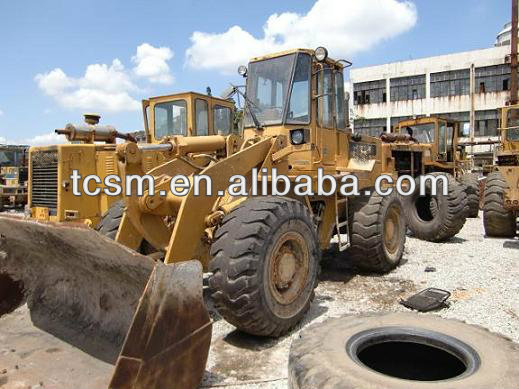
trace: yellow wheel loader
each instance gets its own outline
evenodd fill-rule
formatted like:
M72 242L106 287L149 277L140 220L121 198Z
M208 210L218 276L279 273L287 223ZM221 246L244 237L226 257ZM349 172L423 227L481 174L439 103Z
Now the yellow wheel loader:
M131 135L119 133L113 126L99 125L99 116L94 114L86 114L84 124L69 124L63 129L55 130L59 134L64 134L71 143L42 147L31 147L29 154L29 182L28 213L33 219L59 222L68 221L86 224L96 228L101 217L120 201L124 196L108 196L103 191L97 196L74 196L70 177L75 169L80 177L79 186L83 188L85 176L95 175L103 181L108 175L119 175L117 160L115 153L117 139L134 140ZM227 135L231 133L234 108L234 102L211 96L190 92L150 98L142 101L146 142L155 144L172 135L199 136L220 134ZM146 154L142 161L144 170L149 170L165 161L167 157L167 153L153 152ZM105 188L104 182L98 183L92 180L86 184L91 192Z
M519 105L503 107L500 112L500 145L495 149L496 163L491 168L492 172L487 175L484 193L483 216L484 226L486 235L492 237L514 237L517 233L517 218L519 214Z
M458 143L459 123L455 121L435 116L400 121L394 128L391 134L383 134L382 139L391 145L392 155L395 159L395 167L400 175L409 175L415 178L415 190L411 195L402 197L408 227L417 238L437 242L448 240L457 234L464 225L467 217L477 217L479 209L479 187L477 176L469 173L469 162L466 158L464 147ZM420 196L420 175L430 174L436 177L443 176L447 177L448 192L445 196L440 189L434 196L429 184L425 189L426 196Z
M377 138L352 136L345 119L343 70L350 62L330 59L325 48L298 49L252 59L239 73L246 77L246 92L234 86L232 92L241 94L245 102L244 129L241 140L231 135L186 136L169 134L158 144L122 143L115 148L120 177L149 174L154 180L140 196L133 183L123 183L128 192L114 242L89 228L0 217L0 270L3 275L2 310L5 314L26 300L37 325L65 334L88 351L108 350L116 366L109 388L195 388L201 380L211 338L211 324L202 299L202 271L209 273L210 296L221 316L242 331L261 336L281 336L300 322L312 303L320 266L321 250L329 248L333 237L341 254L338 259L372 271L386 272L398 266L404 249L405 226L400 199L394 194L384 196L374 191L379 174L397 177L389 146ZM171 157L148 171L143 167L147 153L166 153ZM144 256L136 252L144 239L159 255ZM341 186L353 177L359 196ZM189 155L199 156L195 162Z
M26 205L27 199L27 178L28 146L10 145L0 145L0 213L5 207L9 206L13 208Z

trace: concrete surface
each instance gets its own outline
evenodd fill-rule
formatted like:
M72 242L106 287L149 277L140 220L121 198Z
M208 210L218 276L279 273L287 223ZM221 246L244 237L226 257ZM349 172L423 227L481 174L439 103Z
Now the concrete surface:
M215 321L212 345L202 388L261 389L286 388L288 353L291 341L303 326L332 317L369 311L405 311L399 300L427 287L444 288L452 292L451 306L437 313L445 317L457 319L480 325L519 342L519 239L486 239L483 235L482 219L469 219L459 235L444 244L427 243L408 236L403 265L386 276L358 274L350 270L339 270L332 257L328 256L314 302L302 325L283 339L262 339L240 333L212 312ZM21 307L15 313L0 319L0 388L5 389L48 388L57 389L94 389L106 387L113 366L100 361L33 327L26 307ZM433 272L424 272L427 266L436 268Z

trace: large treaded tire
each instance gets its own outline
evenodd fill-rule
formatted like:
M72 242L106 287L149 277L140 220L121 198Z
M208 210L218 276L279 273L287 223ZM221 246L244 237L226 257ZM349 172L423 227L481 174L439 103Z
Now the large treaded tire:
M401 260L405 246L406 232L405 220L400 199L394 193L388 196L383 196L373 191L370 196L363 195L350 199L349 212L351 247L344 253L354 266L365 271L381 273L386 273L397 267ZM395 229L395 246L390 252L386 246L384 237L385 229L385 222L388 215L388 211L393 208L399 213L399 224Z
M466 221L467 213L467 196L463 185L457 182L451 174L438 172L429 174L435 176L446 175L448 182L448 192L446 196L443 195L443 187L440 180L439 183L436 196L424 197L420 196L420 177L416 177L416 189L411 195L402 197L407 224L412 233L419 239L434 242L440 242L445 241L455 236L463 227ZM431 182L427 180L426 187L426 193L431 193ZM431 198L435 202L437 209L431 208Z
M323 323L313 325L303 330L292 343L289 356L289 389L296 389L474 389L519 389L519 346L508 339L490 332L483 328L466 324L459 321L444 319L434 315L420 315L409 313L374 313L329 319ZM415 359L404 352L381 352L375 355L383 364L391 369L399 367L404 374L414 374L406 380L395 374L391 376L371 369L362 363L359 356L363 348L359 347L359 352L355 351L361 337L375 339L372 335L376 332L379 337L375 344L396 339L394 333L414 334L419 333L441 347L446 344L454 344L450 351L462 350L469 351L466 355L479 357L479 364L473 359L472 370L468 362L464 372L451 379L420 381L415 374L435 374L439 371L443 374L441 362L434 358L428 360L418 353ZM418 343L412 337L406 336L409 342ZM368 348L370 343L364 343ZM434 373L430 369L437 369Z
M508 188L507 183L499 172L493 172L488 175L486 183L484 195L483 218L484 227L486 235L492 237L514 237L517 231L516 216L515 212L504 209L504 193Z
M212 259L209 266L212 275L209 279L211 294L216 308L223 318L242 331L255 335L276 337L286 333L301 320L309 308L314 296L314 290L317 284L321 255L314 223L308 210L301 202L288 198L267 196L248 199L229 213L223 220L215 235L215 240L210 249ZM270 269L274 261L272 251L288 232L301 235L306 245L309 261L305 278L295 300L283 307L275 297L270 286Z
M470 174L465 174L461 177L461 181L465 186L465 191L467 195L467 218L477 218L479 213L480 193L480 187L477 175L468 173Z
M111 207L103 214L101 219L99 223L96 227L96 230L105 236L113 240L115 240L118 229L123 217L124 211L124 200L119 200L111 205Z
M113 203L109 209L104 213L100 221L96 227L96 230L103 235L113 240L115 240L124 212L125 207L124 200L120 200ZM152 245L145 240L143 240L138 250L138 252L144 255L148 255L153 253L157 251Z

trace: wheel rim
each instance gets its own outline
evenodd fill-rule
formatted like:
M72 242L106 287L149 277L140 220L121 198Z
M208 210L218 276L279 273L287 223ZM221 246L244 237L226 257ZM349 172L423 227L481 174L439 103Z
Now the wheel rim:
M394 205L389 208L384 223L384 245L387 251L391 254L393 254L398 251L399 247L401 226L402 220L400 210L400 208Z
M286 232L277 241L272 251L269 269L269 288L274 299L281 305L288 305L294 302L305 288L308 276L310 260L309 249L303 236L295 232Z

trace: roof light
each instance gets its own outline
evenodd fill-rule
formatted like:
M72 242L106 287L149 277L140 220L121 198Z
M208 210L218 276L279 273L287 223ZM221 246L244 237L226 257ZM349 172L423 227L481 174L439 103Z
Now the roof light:
M319 47L315 49L315 56L318 61L321 62L325 61L328 57L328 51L326 48L322 47Z

